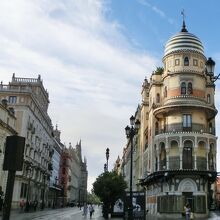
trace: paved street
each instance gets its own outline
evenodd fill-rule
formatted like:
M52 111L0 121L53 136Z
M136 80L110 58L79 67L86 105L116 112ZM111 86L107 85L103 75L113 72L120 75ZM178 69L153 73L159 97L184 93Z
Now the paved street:
M63 208L53 210L53 209L28 213L20 213L17 211L12 211L11 213L10 220L32 220L30 219L37 220L78 220L89 219L89 215L88 213L87 217L82 216L83 211L76 207L72 207L74 208ZM96 207L94 215L92 217L93 220L104 220L103 216L102 218L101 208ZM114 218L115 220L119 220L120 219ZM0 217L0 220L2 220L2 217Z
M88 214L87 217L82 216L82 210L76 207L71 208L55 209L50 209L42 211L33 212L29 213L21 213L17 211L12 211L11 213L10 220L32 220L30 219L37 220L83 220L90 219ZM93 220L104 220L103 216L102 218L101 208L96 207L94 215L92 217ZM209 218L201 219L199 220L220 220L220 212L215 211L217 212L211 212ZM146 219L147 220L162 220L162 218L155 217L148 215ZM113 220L123 220L120 218L113 218ZM0 220L2 220L2 217L0 212ZM184 219L186 218L181 218Z

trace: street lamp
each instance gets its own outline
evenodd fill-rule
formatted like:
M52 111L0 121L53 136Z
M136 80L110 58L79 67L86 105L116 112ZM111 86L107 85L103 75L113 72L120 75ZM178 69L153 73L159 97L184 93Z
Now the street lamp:
M107 159L106 167L107 172L108 170L108 166L109 152L109 148L107 148L106 151L106 161Z
M210 56L206 62L206 73L210 78L211 82L213 82L213 84L216 80L220 79L220 73L216 76L214 76L214 71L215 63L212 59Z
M105 162L104 167L104 172L107 172L107 164Z
M27 168L26 168L28 180L28 186L26 200L25 211L28 212L29 212L30 203L29 202L30 187L30 182L33 175L33 167L30 163Z
M130 196L129 219L132 220L133 218L133 211L132 196L133 198L132 191L132 187L133 169L133 138L138 132L139 127L140 129L140 121L137 119L135 122L135 117L132 115L130 118L130 127L128 126L126 126L125 130L127 138L129 138L130 142L130 146L131 146L130 150L131 154L130 167Z

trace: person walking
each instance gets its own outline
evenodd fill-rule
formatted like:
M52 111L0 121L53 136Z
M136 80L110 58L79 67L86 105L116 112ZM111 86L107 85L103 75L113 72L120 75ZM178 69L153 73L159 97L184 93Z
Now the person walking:
M92 217L92 215L94 211L93 205L91 203L89 206L90 220Z
M25 202L23 198L20 202L20 211L23 212L25 204Z
M83 207L83 216L86 217L87 217L87 213L88 209L86 202Z
M190 220L190 213L191 211L189 203L187 203L185 207L183 208L185 208L185 212L186 220Z

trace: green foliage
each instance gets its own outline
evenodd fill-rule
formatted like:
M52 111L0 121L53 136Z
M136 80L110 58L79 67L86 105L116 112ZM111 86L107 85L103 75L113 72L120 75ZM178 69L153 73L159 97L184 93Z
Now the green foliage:
M100 199L103 203L108 204L112 204L119 198L123 198L125 191L126 187L127 189L127 184L123 178L122 175L119 175L114 171L110 172L105 172L98 176L98 177L94 183L93 184L93 191Z
M162 67L157 67L155 71L154 72L155 75L159 75L163 74L164 68Z
M91 193L87 193L87 202L89 203L96 204L100 204L100 200L99 197L97 197L93 192Z

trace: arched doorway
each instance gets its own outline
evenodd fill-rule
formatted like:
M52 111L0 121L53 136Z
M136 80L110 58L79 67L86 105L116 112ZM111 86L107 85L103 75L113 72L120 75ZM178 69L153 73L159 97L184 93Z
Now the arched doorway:
M183 162L182 160L183 166L182 165L183 169L193 169L193 165L192 150L193 145L192 141L191 141L188 140L184 142L183 155Z

